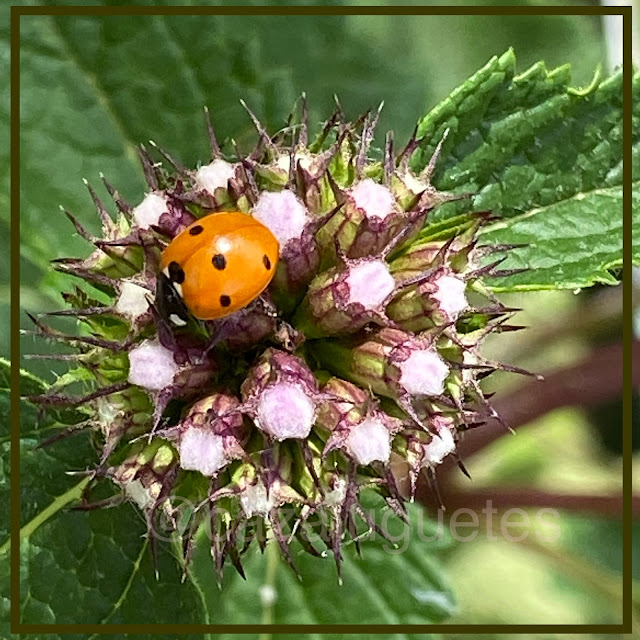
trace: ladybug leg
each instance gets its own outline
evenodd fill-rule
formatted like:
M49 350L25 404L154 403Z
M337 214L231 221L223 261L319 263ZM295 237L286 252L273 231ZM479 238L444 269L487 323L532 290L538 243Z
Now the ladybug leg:
M226 338L225 328L227 323L225 318L218 320L214 320L205 322L205 326L210 336L210 340L204 351L203 355L206 355L221 342Z
M278 319L274 337L283 347L286 350L293 353L301 346L304 341L304 335L287 322L281 319Z
M273 318L278 318L278 312L277 308L270 295L265 291L252 303L266 315Z
M265 315L275 319L276 326L274 334L275 340L286 350L292 353L304 342L304 336L285 320L279 317L278 311L270 295L264 291L255 301L256 308L260 309Z

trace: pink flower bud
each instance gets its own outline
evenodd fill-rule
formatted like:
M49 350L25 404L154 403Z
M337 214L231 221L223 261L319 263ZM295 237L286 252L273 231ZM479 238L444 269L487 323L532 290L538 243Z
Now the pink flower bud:
M289 382L276 382L266 388L259 398L256 415L256 424L262 430L278 440L282 440L290 438L305 438L309 433L315 421L315 403L301 385Z
M403 427L402 421L386 414L375 407L375 400L356 385L337 378L331 378L325 386L325 391L335 397L327 400L319 414L318 425L331 432L323 452L323 459L334 449L341 448L360 465L367 465L374 461L379 461L385 464L389 461L392 436Z
M224 439L220 436L207 430L193 427L186 430L181 438L179 447L180 467L186 470L196 470L207 476L213 476L228 463L224 448Z
M361 210L366 218L376 218L382 221L393 214L396 209L396 203L392 192L386 187L373 181L372 179L368 178L357 183L355 187L350 190L348 194L357 208Z
M346 280L348 291L347 304L360 304L366 310L377 309L388 298L395 288L395 281L389 272L388 265L382 260L367 260L358 263L348 269Z
M256 424L261 430L277 440L293 438L305 438L310 432L315 422L317 402L322 396L319 392L314 375L301 359L275 349L267 349L258 363L249 373L242 387L242 394L245 401L243 408L252 415Z
M217 392L193 404L180 424L160 435L171 440L178 440L180 467L186 470L196 470L207 476L214 476L231 461L245 456L242 445L245 435L242 413L238 410L240 404L239 400L230 394Z
M408 393L415 396L434 396L442 394L444 390L444 382L448 375L450 370L448 366L433 348L412 346L407 349L406 360L396 360L395 364L401 373L399 381L399 385Z
M262 192L252 211L252 215L270 229L280 244L282 252L289 242L300 238L307 222L308 213L305 207L292 191L286 189L279 192Z
M420 332L436 326L441 326L455 321L469 306L465 293L467 284L463 276L454 273L449 267L434 268L420 284L409 287L398 295L388 306L387 312L389 317L399 326L409 331Z
M280 262L272 288L281 293L280 298L285 299L309 281L317 271L320 261L320 256L315 236L318 221L313 219L307 208L292 191L285 189L279 192L262 191L252 211L252 215L270 229L280 243Z
M452 275L443 274L432 280L436 290L430 296L437 300L439 308L449 319L454 320L468 307L468 302L465 295L466 287L466 283L462 278Z
M456 447L453 433L455 429L452 420L441 416L435 416L431 422L433 432L429 443L423 445L423 466L427 465L434 466L440 464L446 456L455 451Z
M359 259L357 260L346 260L344 264L329 270L316 278L309 286L307 294L295 317L295 323L299 323L308 337L320 337L325 335L355 333L371 322L386 324L385 308L396 290L396 284L385 261L381 259Z

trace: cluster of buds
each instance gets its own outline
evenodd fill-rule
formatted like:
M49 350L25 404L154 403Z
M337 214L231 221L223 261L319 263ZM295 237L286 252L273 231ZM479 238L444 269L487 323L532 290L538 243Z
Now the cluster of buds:
M394 154L392 135L388 133L380 161L369 158L378 113L367 114L355 123L347 122L339 106L314 140L310 140L304 98L299 119L271 137L249 111L260 139L250 155L223 156L207 114L212 161L192 171L155 145L138 148L149 190L137 206L128 205L103 177L104 184L115 204L115 221L87 183L102 222L102 235L94 238L66 211L79 233L96 247L88 258L56 260L55 267L89 284L64 295L70 307L57 314L77 317L81 330L78 335L64 334L35 317L36 333L72 346L77 367L60 380L72 384L92 379L94 388L85 396L69 396L61 383L36 400L41 403L82 405L104 448L94 478L108 478L144 512L152 537L159 513L175 524L184 544L186 567L197 528L209 526L214 567L221 576L227 559L242 573L242 555L254 539L262 546L270 536L293 567L292 545L315 555L332 554L340 572L343 542L377 526L359 501L363 490L375 491L401 519L422 472L432 481L437 467L448 456L457 461L457 443L466 430L496 416L477 381L497 368L515 369L484 359L479 348L487 334L516 328L506 324L513 313L486 291L481 279L506 273L489 254L509 251L507 246L478 246L479 230L492 218L488 212L460 215L450 224L429 225L430 213L443 202L470 197L439 192L430 181L446 136L445 131L429 164L418 174L410 168L411 157L421 142L415 133L400 154ZM202 215L229 210L249 213L270 229L280 244L280 258L270 287L251 304L222 319L168 324L159 312L155 294L161 254L174 237ZM178 503L191 505L189 527L178 513Z

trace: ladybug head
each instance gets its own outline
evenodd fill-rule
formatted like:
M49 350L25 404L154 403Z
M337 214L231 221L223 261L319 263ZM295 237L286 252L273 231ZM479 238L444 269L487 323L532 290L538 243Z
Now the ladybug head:
M187 325L192 318L192 316L171 279L162 272L157 275L155 303L160 318L168 325L172 327L182 327Z

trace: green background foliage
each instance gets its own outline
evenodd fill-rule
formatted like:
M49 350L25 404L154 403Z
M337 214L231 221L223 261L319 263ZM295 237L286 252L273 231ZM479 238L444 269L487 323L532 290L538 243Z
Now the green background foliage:
M504 267L533 266L532 274L494 283L497 289L580 287L613 280L608 269L620 263L620 189L619 80L592 83L595 68L605 60L600 19L586 16L358 16L340 17L24 17L21 22L21 295L25 311L38 312L61 307L60 291L68 282L49 269L50 258L86 255L87 248L57 209L61 203L92 230L98 224L81 177L97 185L102 171L132 205L142 200L144 184L134 145L153 139L190 167L209 160L202 110L208 104L219 139L249 149L256 134L238 99L243 98L271 132L280 127L302 90L308 95L312 123L320 123L332 110L336 93L350 119L385 100L376 140L380 146L385 131L393 128L398 147L407 140L418 120L425 139L414 161L423 166L446 126L452 129L434 182L441 188L479 193L472 208L495 208L505 217L487 235L487 241L537 243L516 251ZM24 541L22 618L26 622L375 622L426 622L446 619L456 606L449 582L442 576L441 561L449 562L456 580L463 580L452 545L422 544L414 537L406 554L385 554L377 542L364 542L364 560L348 557L344 588L338 590L330 559L302 559L313 580L299 584L285 567L269 567L270 558L251 557L247 584L228 574L224 591L214 588L205 546L198 547L199 567L183 586L171 547L160 547L161 581L156 582L141 536L145 526L129 505L84 515L62 506ZM40 437L59 427L60 415L36 418L33 407L23 405L22 524L31 522L59 497L74 498L81 478L63 473L84 468L93 455L91 442L82 432L45 450L33 450ZM0 63L2 69L0 171L0 288L8 293L8 21L1 22ZM542 622L540 608L479 612L462 600L456 620L467 622ZM572 583L569 587L588 603L575 609L550 606L556 615L577 622L616 622ZM6 515L8 452L6 384L0 395L2 515ZM8 613L7 545L0 559L0 620ZM276 587L280 596L273 607L260 604L259 589L265 580ZM42 351L43 345L27 338L22 345L26 352ZM29 367L51 380L51 367L30 363ZM0 353L8 353L8 334L0 331ZM548 603L566 584L548 586ZM435 217L450 216L460 209L443 207ZM598 559L603 566L616 571L615 559ZM588 546L586 535L576 536L578 550ZM525 584L540 586L525 570ZM0 545L6 543L7 529L0 529ZM474 563L483 559L465 548ZM561 580L549 567L549 581ZM488 62L484 75L472 76ZM1 301L4 319L9 308Z

